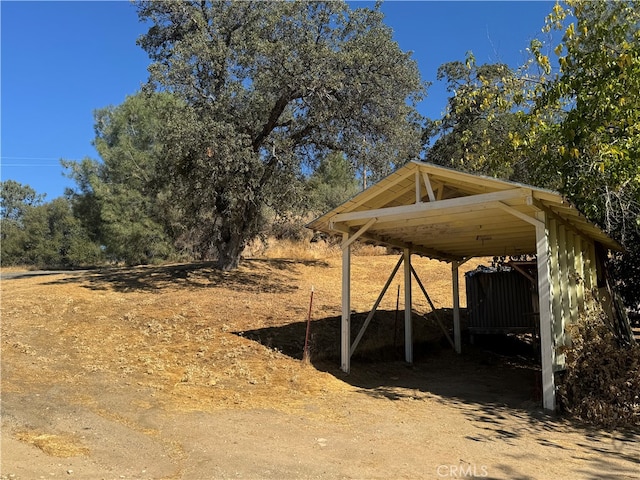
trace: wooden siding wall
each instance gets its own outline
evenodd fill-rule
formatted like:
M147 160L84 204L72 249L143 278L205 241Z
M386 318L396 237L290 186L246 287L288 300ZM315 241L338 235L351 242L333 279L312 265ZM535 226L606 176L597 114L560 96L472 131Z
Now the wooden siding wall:
M596 297L592 293L597 287L597 272L595 246L593 241L586 238L572 227L565 224L557 217L553 216L548 220L549 260L553 327L554 355L553 367L555 371L564 369L566 360L563 347L570 347L571 339L567 330L570 325L577 323L579 314L587 308L590 301Z

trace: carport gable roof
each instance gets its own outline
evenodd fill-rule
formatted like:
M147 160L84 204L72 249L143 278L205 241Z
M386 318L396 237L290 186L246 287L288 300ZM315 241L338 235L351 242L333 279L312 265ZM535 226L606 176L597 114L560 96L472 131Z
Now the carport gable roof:
M415 253L445 261L459 261L469 257L532 254L536 252L536 213L542 212L562 223L575 233L598 242L611 249L622 250L621 246L593 224L559 193L522 184L461 172L427 163L414 160L348 201L310 223L308 228L330 234L347 233L352 237L401 248L410 248Z

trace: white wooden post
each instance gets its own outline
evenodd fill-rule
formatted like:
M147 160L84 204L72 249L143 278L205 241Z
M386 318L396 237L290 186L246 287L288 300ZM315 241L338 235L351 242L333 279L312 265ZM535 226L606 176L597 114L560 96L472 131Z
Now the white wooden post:
M343 242L345 242L345 246L342 250L342 310L341 333L341 369L346 373L350 373L350 313L351 309L350 302L350 260L351 244L347 242L349 238L349 233L343 233Z
M413 363L413 347L412 324L412 303L411 280L411 253L410 249L406 248L404 250L404 277L405 299L405 323L404 327L405 353L405 361L408 363Z
M535 215L541 223L536 225L537 264L538 276L539 306L542 376L543 408L550 410L555 410L555 385L553 369L554 351L552 332L551 289L549 262L549 245L546 224L546 216L544 212L539 212Z
M459 266L459 262L453 260L452 265L452 274L453 296L453 314L454 336L454 340L456 353L461 354L461 338L460 315L459 288L459 278L458 274Z

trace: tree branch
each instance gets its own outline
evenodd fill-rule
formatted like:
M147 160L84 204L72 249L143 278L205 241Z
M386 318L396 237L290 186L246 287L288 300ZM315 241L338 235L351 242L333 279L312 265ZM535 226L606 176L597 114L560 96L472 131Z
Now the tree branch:
M278 124L278 120L286 108L289 102L297 98L301 93L297 91L293 91L291 92L286 92L278 98L271 110L267 121L258 135L254 139L252 143L253 150L257 153L266 137L271 133Z

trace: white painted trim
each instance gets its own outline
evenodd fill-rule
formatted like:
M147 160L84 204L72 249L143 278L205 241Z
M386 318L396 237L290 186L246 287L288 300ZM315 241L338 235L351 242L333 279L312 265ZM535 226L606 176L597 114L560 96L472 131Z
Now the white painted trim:
M411 278L411 251L409 248L405 248L403 253L404 259L404 279L405 297L404 306L405 310L404 321L405 360L408 363L413 363L413 346L412 323L412 301Z
M371 226L377 222L377 218L373 218L364 225L354 234L347 239L342 241L341 247L343 250L354 242L368 230Z
M554 374L553 369L554 353L552 333L551 298L551 288L549 266L549 250L548 233L546 227L546 216L544 212L538 212L536 216L540 223L536 228L537 261L538 279L539 308L541 351L543 408L554 411L556 398Z
M540 223L537 219L526 214L521 212L514 208L499 201L497 206L508 213L521 219L535 226L536 227L541 226L545 226ZM525 202L530 205L529 201L531 197L525 197Z
M350 259L351 253L351 249L348 244L342 251L342 307L341 330L341 368L347 375L350 371L350 322L351 318L350 289L350 271L351 263ZM349 233L343 233L343 241L346 242L349 237Z
M459 355L461 352L461 336L460 313L459 281L459 266L460 262L453 261L451 266L452 268L452 278L453 300L453 315L454 337L455 350Z
M505 191L494 192L442 200L434 202L425 202L409 205L344 213L333 216L330 221L334 224L336 223L367 220L378 217L379 221L390 219L394 220L397 219L417 217L429 212L438 212L439 216L445 214L447 209L458 209L464 212L470 207L475 206L481 206L493 202L499 202L505 200L524 199L527 192L522 189L513 189ZM492 203L491 207L497 206Z
M429 176L427 172L423 172L422 176L425 184L430 202L434 202L437 200L436 199Z

